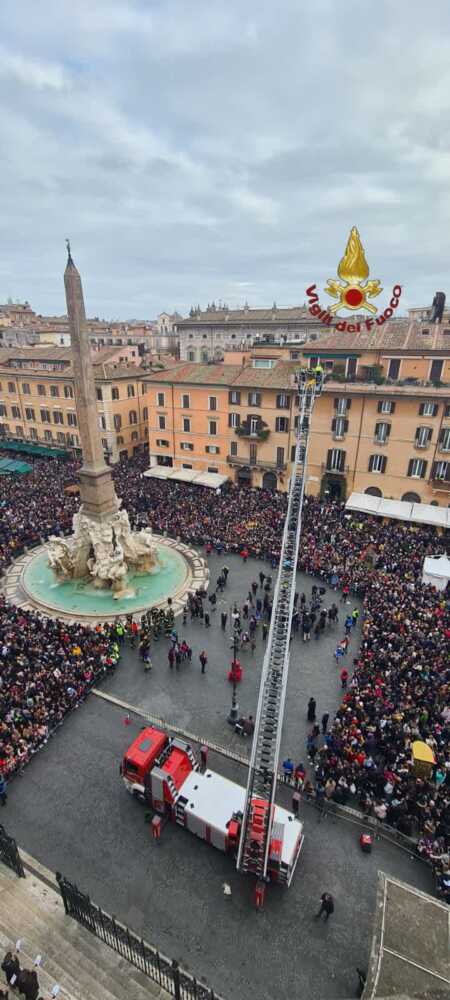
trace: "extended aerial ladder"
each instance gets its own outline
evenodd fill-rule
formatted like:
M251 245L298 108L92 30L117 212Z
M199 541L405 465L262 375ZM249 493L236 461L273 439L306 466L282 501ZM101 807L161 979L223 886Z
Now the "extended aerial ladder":
M299 410L297 439L288 498L288 506L283 535L278 575L274 591L273 607L267 645L263 665L246 793L237 858L237 870L255 875L258 879L259 899L263 898L265 884L268 879L268 866L272 843L277 836L274 828L275 798L281 736L289 666L291 626L294 607L295 585L301 526L311 416L316 396L322 390L323 372L299 371L296 377L299 394Z

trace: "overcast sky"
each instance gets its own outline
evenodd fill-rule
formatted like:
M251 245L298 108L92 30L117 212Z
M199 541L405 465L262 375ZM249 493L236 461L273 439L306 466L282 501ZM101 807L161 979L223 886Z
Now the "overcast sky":
M164 309L187 311L192 303L223 299L231 305L297 304L304 301L306 284L334 276L352 224L359 227L371 273L387 288L401 282L406 305L429 303L435 290L450 292L450 9L449 0L378 0L364 3L355 0L108 0L2 0L0 9L1 207L0 298L28 299L37 312L63 313L64 238L71 237L74 258L82 273L88 315L151 318Z

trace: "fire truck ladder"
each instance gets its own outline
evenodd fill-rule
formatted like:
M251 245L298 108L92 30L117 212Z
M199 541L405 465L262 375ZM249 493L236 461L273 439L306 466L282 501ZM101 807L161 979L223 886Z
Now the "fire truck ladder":
M274 592L273 607L266 651L264 657L253 741L237 859L237 870L254 874L260 879L266 880L273 826L278 763L289 663L289 644L294 603L296 571L298 556L310 423L315 397L322 389L322 374L316 376L311 372L299 372L296 378L299 390L299 413L296 449L291 478L278 574Z

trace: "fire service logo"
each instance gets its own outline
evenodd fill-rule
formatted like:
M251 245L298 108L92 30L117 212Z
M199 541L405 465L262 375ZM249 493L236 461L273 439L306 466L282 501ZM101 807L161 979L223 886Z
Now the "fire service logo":
M378 311L374 304L368 300L377 297L383 290L378 279L369 280L369 269L358 231L355 226L351 230L344 255L338 266L337 273L340 280L329 278L323 291L337 301L327 309L323 309L319 302L315 283L306 290L309 301L309 312L323 323L329 326L342 309L358 312L365 310L373 315L376 319L369 318L362 322L352 323L347 319L341 319L336 325L337 331L360 332L362 328L369 331L374 324L381 325L392 316L399 303L402 289L400 285L394 285L389 306L377 317Z

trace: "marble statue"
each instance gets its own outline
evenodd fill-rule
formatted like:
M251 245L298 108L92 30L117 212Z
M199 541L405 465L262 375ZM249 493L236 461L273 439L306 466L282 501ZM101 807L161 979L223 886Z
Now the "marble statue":
M125 510L119 509L100 522L80 512L74 515L73 522L74 533L68 539L55 536L51 536L48 542L49 564L60 581L90 577L95 588L110 588L116 597L122 597L132 593L127 586L127 575L130 570L136 573L147 573L155 570L158 566L158 559L151 529L147 528L135 532L131 530L128 514Z

